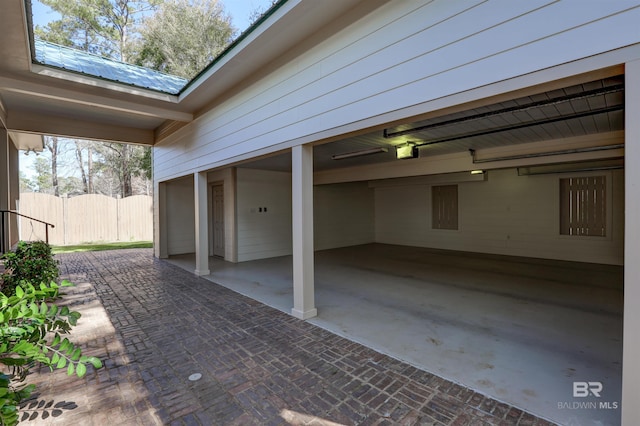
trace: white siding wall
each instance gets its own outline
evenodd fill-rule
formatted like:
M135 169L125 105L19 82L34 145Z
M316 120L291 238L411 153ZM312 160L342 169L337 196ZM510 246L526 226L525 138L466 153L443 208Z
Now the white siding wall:
M431 230L431 193L429 185L417 185L381 188L375 189L376 242L445 249L577 261L623 265L624 175L622 171L591 173L607 175L609 211L607 237L580 237L559 235L559 179L568 175L517 176L516 169L490 171L486 182L459 183L459 230Z
M238 261L244 261L288 255L292 254L292 234L291 173L237 168L237 211ZM259 208L267 208L267 212L260 212Z
M491 84L640 42L640 33L636 29L640 14L636 1L566 1L534 0L518 2L507 0L482 1L478 0L437 1L407 0L389 2L372 13L326 39L309 38L300 43L299 55L280 58L280 68L231 97L157 145L155 153L155 178L160 181L227 164L247 156L339 134L345 129L356 130L362 127L384 124L393 110L395 119L401 119L404 110L417 114L426 113L435 107L429 102ZM610 64L595 61L584 67L601 68ZM501 90L519 89L516 83L503 85ZM572 73L590 71L584 68Z
M314 235L315 249L319 250L371 243L374 242L374 192L366 183L354 183L330 185L320 185L314 187Z
M174 255L195 252L195 220L194 199L193 176L169 182L166 185L167 225L167 251L168 255Z

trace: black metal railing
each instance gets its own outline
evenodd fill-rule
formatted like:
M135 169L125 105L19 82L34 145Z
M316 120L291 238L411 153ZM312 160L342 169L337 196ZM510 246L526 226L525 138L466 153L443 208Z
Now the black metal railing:
M49 239L49 227L53 228L55 227L53 224L25 215L13 210L0 210L0 218L1 222L0 231L0 253L6 253L10 249L9 245L10 243L6 237L8 235L8 231L6 228L8 224L6 218L12 214L21 217L37 222L41 223L45 225L45 241L48 245Z

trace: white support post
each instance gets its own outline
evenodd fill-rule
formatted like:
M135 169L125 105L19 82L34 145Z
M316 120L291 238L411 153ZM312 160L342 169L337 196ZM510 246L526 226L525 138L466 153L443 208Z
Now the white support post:
M622 424L626 426L637 425L640 418L640 405L638 401L640 393L640 265L638 258L640 248L640 119L640 59L626 64L625 69L625 212L624 307L623 362L622 409Z
M294 146L292 150L292 225L293 247L293 287L294 305L292 311L292 315L300 319L307 319L318 315L315 306L314 281L313 191L313 146Z
M209 265L208 228L208 184L206 172L195 172L194 177L195 228L195 249L196 265L195 274L201 276L210 274Z
M169 257L168 250L168 237L167 214L167 183L163 182L156 182L154 189L154 216L154 249L156 257L165 259Z

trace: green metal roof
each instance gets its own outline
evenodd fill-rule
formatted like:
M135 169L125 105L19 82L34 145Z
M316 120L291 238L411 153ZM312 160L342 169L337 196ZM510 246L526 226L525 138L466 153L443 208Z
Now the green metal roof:
M183 78L166 74L150 69L117 61L97 55L44 41L35 39L35 54L34 63L92 77L96 77L106 80L168 94L175 95L179 94L189 81Z

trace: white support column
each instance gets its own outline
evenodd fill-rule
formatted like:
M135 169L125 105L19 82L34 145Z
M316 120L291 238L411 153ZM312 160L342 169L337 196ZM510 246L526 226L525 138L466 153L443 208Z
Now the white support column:
M300 319L307 319L318 315L315 306L314 281L313 191L313 146L294 146L292 150L292 225L293 247L293 285L294 305L292 311L292 315Z
M232 168L225 171L224 184L224 201L225 241L225 260L234 263L238 263L237 224L237 192L236 169Z
M640 119L640 59L626 64L625 69L625 246L624 273L624 320L623 353L622 420L622 424L626 426L637 425L640 418L640 406L639 402L640 390L640 264L638 260L640 249Z
M206 172L196 172L194 176L195 229L195 246L196 268L194 272L197 275L206 275L210 274L209 265L208 228L208 184Z
M163 182L157 182L154 187L154 246L155 256L159 258L168 258L168 238L167 215L167 183Z

